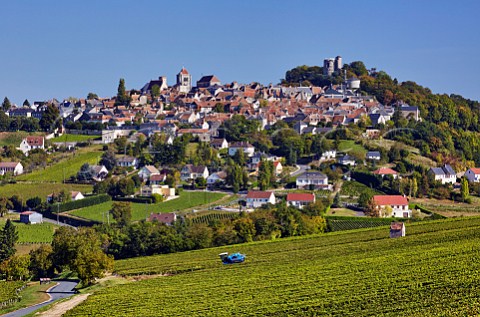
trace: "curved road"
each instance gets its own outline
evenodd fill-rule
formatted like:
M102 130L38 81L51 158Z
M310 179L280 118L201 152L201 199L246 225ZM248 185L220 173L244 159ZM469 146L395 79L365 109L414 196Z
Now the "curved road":
M19 317L24 316L37 310L42 307L51 303L59 299L69 297L75 294L74 287L79 283L72 281L57 281L59 284L50 289L47 293L52 297L47 301L36 305L24 308L1 316L4 317Z

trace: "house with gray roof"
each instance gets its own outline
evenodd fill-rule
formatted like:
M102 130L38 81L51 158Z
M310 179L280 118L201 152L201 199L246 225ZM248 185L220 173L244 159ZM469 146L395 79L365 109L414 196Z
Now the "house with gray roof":
M457 177L455 172L452 167L448 164L443 165L445 166L439 167L432 167L429 171L434 177L435 181L439 181L443 184L448 184L446 183L454 184L456 181Z
M296 182L296 184L297 188L302 189L325 189L330 190L332 189L331 185L328 184L328 176L320 172L315 172L317 171L311 172L309 171L297 177Z

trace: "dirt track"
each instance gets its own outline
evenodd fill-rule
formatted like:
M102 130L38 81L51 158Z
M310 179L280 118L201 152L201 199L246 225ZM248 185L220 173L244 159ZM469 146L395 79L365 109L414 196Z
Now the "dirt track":
M82 295L75 296L72 298L64 302L56 304L49 309L48 311L43 312L37 316L44 317L61 317L64 313L78 305L88 298L87 297L91 294L80 294Z

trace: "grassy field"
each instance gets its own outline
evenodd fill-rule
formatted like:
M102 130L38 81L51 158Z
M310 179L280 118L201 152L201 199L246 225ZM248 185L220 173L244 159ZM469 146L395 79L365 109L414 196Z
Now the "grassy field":
M472 204L470 204L459 202L454 202L450 200L442 200L422 198L415 198L410 202L418 204L427 209L444 216L449 217L476 216L480 216L480 200L476 197L472 197Z
M16 132L0 132L0 147L11 145L16 146L14 147L19 147L21 142L26 136L33 135L44 135L44 133L30 133L23 131L20 131Z
M371 188L361 183L354 181L344 181L342 185L342 187L340 191L340 195L344 196L359 197L361 193L366 192L372 195L383 194L383 193L377 190Z
M339 143L338 147L338 151L347 153L352 154L356 153L360 156L364 157L365 156L367 151L362 145L358 144L353 140L341 140Z
M97 140L101 139L101 136L97 135L85 135L67 134L63 134L63 135L51 139L50 141L53 142L86 142L90 140Z
M330 208L327 213L328 216L341 216L350 217L357 216L357 212L353 210L345 208Z
M41 198L44 202L47 196L53 192L58 192L62 190L71 191L80 191L83 193L88 193L92 191L92 186L90 185L66 184L54 183L18 183L14 184L9 184L0 186L0 196L10 197L14 195L17 195L25 200L37 196Z
M181 253L116 261L116 273L124 275L163 274L167 275L102 289L92 294L87 300L63 316L82 316L474 316L480 314L480 274L480 252L478 248L480 241L480 218L468 218L407 224L407 236L399 239L390 239L388 226L321 235L221 247ZM241 252L247 255L245 263L233 265L222 265L218 257L219 252Z
M181 211L198 206L211 203L223 198L226 194L205 192L185 192L181 192L180 197L172 200L156 204L149 204L133 203L131 204L132 210L132 220L134 221L146 219L151 213ZM68 213L83 218L90 219L102 222L106 221L106 214L111 208L113 202L104 203L72 211Z
M19 215L15 215L15 217L10 217L13 221L18 233L19 238L18 243L51 243L53 236L56 226L50 223L46 223L30 225L25 224L19 222ZM0 217L0 228L4 226L6 219Z
M81 167L84 163L97 164L103 152L95 151L86 151L84 152L70 153L68 158L63 160L58 163L40 170L36 170L31 173L18 176L17 179L25 181L58 182L63 182L64 178L67 179L71 176L77 174Z

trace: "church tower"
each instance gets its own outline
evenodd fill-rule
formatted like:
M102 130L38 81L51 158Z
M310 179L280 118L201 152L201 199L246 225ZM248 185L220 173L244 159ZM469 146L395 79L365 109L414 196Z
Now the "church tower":
M177 85L181 93L189 93L192 88L192 78L188 71L183 67L182 66L182 70L177 74Z

